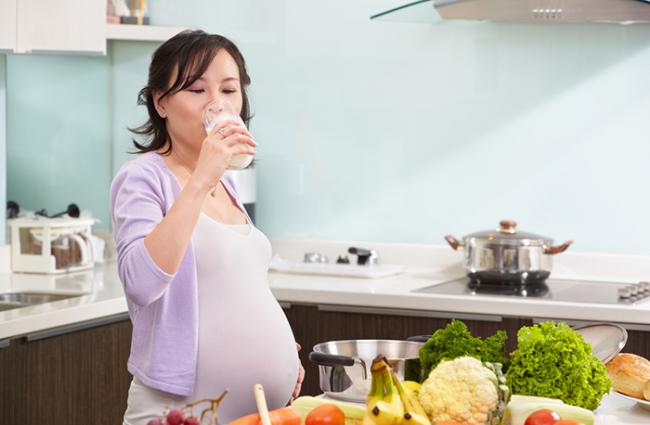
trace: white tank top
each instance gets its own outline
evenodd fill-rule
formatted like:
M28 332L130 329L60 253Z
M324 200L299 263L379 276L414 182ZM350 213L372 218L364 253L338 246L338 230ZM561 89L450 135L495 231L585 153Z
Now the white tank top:
M220 422L225 423L246 414L257 412L252 385L259 383L263 385L270 410L284 407L289 401L297 379L299 363L294 336L285 315L269 288L267 275L269 263L272 255L270 243L266 236L251 224L241 226L221 224L201 212L192 237L196 255L199 305L199 335L196 388L192 400L217 397L226 387L230 390L219 410Z

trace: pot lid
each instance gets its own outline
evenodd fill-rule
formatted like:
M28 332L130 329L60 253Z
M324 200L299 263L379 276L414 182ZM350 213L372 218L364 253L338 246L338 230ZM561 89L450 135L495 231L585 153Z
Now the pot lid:
M553 239L532 233L520 231L517 228L517 223L512 220L502 220L499 224L499 229L482 231L470 234L464 237L465 240L472 238L486 239L497 243L512 244L520 244L524 241L529 241L528 244L535 245L541 245L545 243L551 244Z
M624 347L627 341L628 335L626 329L618 325L606 323L595 323L576 327L573 329L581 334L585 342L591 345L593 354L604 363L608 362L616 356Z

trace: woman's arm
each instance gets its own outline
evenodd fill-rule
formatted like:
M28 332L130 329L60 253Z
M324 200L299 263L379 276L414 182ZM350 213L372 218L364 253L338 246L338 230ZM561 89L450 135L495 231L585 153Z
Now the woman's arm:
M190 179L184 187L172 206L162 220L144 240L144 244L153 260L162 271L169 274L175 274L180 266L202 207L205 197L210 190L209 186L201 184L194 179Z

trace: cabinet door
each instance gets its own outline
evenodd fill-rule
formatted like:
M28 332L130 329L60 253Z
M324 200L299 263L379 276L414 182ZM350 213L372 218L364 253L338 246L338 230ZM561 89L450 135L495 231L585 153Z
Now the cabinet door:
M0 52L14 52L16 48L16 21L17 17L16 10L16 0L0 0Z
M17 52L74 53L88 53L105 54L106 42L105 34L106 30L105 0L17 0L18 23L17 30Z

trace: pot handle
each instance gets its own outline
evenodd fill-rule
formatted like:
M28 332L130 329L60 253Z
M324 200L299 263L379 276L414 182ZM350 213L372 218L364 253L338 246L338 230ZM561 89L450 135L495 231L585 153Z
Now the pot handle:
M430 339L431 335L419 335L415 336L412 336L407 338L407 341L416 342L426 342Z
M338 355L315 352L311 351L308 357L310 361L318 365L325 366L353 366L355 362L353 357Z
M315 364L322 366L353 366L357 363L362 369L362 377L364 380L367 379L366 365L364 361L360 359L347 356L328 354L317 352L311 351L308 357L310 361Z
M545 248L544 253L549 255L553 255L561 253L567 250L569 247L573 242L574 241L569 240L560 245L556 246L552 246Z
M457 240L456 238L451 235L446 235L444 238L448 243L451 247L452 249L457 250L462 247L462 243Z

